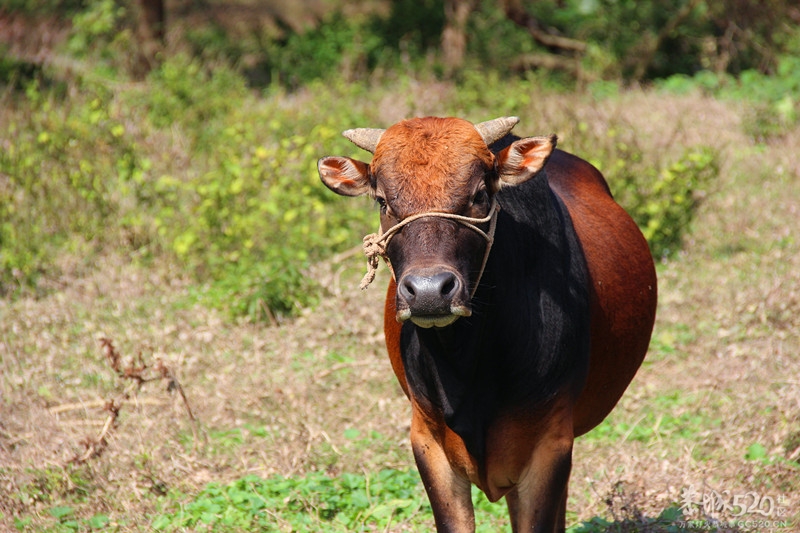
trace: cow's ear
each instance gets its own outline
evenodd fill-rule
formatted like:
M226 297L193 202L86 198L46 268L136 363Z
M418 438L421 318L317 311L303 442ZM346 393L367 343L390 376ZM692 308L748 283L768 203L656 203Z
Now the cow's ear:
M369 165L360 161L344 157L331 156L321 158L318 162L318 172L323 183L335 193L346 196L359 196L368 193L370 189Z
M557 142L556 134L548 136L524 138L516 141L497 154L497 168L501 186L507 185L514 186L523 183L535 175L543 168L555 147Z

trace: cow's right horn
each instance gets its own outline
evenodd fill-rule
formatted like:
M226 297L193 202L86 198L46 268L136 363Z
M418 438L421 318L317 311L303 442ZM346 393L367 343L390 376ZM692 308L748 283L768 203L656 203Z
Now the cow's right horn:
M380 139L385 130L384 129L370 128L358 128L346 130L341 134L359 147L372 153L374 153Z
M520 119L514 116L509 117L502 117L476 124L475 127L480 134L487 146L502 138L511 131Z

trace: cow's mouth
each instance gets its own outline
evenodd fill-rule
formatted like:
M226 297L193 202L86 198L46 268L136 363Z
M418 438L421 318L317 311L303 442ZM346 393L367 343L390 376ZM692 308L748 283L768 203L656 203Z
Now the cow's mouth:
M462 306L453 306L449 314L433 315L413 315L410 309L406 308L398 311L395 318L400 322L410 321L417 326L424 328L429 328L433 327L440 328L446 327L452 324L459 318L471 315L471 311L468 307Z

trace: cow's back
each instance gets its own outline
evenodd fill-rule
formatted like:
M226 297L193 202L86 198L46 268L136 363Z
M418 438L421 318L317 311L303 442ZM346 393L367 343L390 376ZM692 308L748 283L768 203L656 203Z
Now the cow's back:
M602 175L590 163L560 150L555 150L545 168L550 186L566 205L585 254L590 279L591 327L590 366L586 385L575 408L575 435L583 434L599 424L613 408L627 387L643 360L648 347L656 310L657 290L655 268L647 243L633 220L613 199Z

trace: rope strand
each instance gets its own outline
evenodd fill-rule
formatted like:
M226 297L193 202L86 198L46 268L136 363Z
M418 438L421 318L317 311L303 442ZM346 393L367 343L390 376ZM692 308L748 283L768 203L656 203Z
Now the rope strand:
M487 216L483 218L473 218L451 213L439 212L429 212L417 214L406 218L390 228L384 233L374 233L365 236L363 240L363 250L367 258L368 270L360 284L362 290L366 289L375 277L379 262L379 258L383 258L392 273L393 278L397 279L386 254L386 250L392 237L406 225L421 218L436 217L454 220L481 235L487 242L486 249L480 271L470 296L474 296L486 265L493 242L499 208L496 198L494 198ZM490 222L489 232L485 232L476 225L485 223Z

